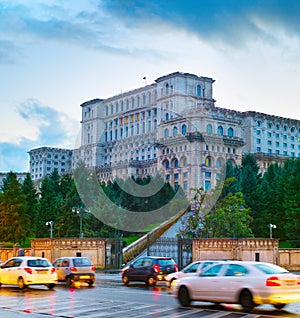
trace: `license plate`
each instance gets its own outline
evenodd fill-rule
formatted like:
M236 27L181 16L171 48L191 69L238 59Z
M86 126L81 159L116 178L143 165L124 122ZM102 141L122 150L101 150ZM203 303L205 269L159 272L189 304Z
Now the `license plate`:
M85 275L81 276L80 275L80 279L89 279L91 277L87 275L83 276Z
M46 270L41 270L36 272L39 274L46 274L49 272Z

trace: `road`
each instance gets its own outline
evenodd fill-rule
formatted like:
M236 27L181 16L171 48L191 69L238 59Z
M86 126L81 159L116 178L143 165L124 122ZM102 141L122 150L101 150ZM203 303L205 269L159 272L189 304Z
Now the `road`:
M70 318L80 317L93 318L129 317L134 318L143 317L147 318L168 317L183 317L188 318L197 317L218 318L240 318L238 317L249 318L290 317L295 318L300 318L300 303L288 305L284 310L280 311L276 310L271 306L260 306L252 314L246 314L242 312L239 306L217 306L213 304L197 303L188 308L183 308L179 306L177 300L167 293L167 288L162 284L155 287L149 287L142 283L131 284L127 287L123 286L120 278L120 274L97 274L96 284L92 289L85 286L77 286L74 288L67 288L64 284L60 284L52 291L43 286L29 287L24 291L20 291L17 287L7 286L0 287L0 317L7 318L19 318L23 317L34 318L59 317Z

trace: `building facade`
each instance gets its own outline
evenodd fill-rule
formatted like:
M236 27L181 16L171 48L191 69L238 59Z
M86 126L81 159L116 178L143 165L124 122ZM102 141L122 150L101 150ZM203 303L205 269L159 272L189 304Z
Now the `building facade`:
M87 167L96 168L99 179L106 182L118 177L153 175L159 173L176 188L179 184L185 190L195 187L202 187L208 190L214 186L227 160L240 165L243 154L250 153L255 155L263 173L272 162L282 162L289 157L299 157L300 151L299 135L300 131L300 121L265 114L251 111L243 112L217 107L213 98L213 79L186 73L176 72L156 79L155 83L113 96L107 99L95 99L82 104L82 115L81 146L73 151L73 169L80 160L84 161Z
M105 182L112 181L117 177L124 178L129 176L142 177L159 173L176 188L179 184L186 192L191 188L202 187L207 190L215 186L217 178L221 178L226 161L230 160L235 166L241 164L242 156L247 153L254 154L262 173L266 171L270 164L276 162L281 163L289 157L300 157L300 121L251 111L243 112L217 107L213 98L213 79L186 73L177 72L157 78L154 83L104 99L95 99L81 104L82 111L81 126L81 142L77 149L72 150L43 147L30 151L30 173L35 180L57 168L59 173L70 171L83 161L88 168L95 169L100 180Z
M33 149L28 152L30 157L29 166L31 177L33 181L40 180L45 176L50 175L55 169L60 174L71 172L72 168L72 150L68 149L57 148L51 147L42 147Z

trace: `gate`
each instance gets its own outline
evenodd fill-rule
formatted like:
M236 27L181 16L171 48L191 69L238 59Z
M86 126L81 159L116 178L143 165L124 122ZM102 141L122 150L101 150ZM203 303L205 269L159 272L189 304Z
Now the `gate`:
M164 256L173 258L178 265L179 269L181 269L187 265L192 262L192 239L173 238L165 237L161 237L153 243L147 247L147 256Z
M105 269L116 269L121 268L122 262L122 239L118 238L114 238L116 239L106 239L106 246L105 248L106 254Z

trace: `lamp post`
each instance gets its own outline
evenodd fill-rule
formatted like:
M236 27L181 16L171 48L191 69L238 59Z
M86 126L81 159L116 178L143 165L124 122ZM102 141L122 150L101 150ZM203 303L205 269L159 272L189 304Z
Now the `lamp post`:
M275 230L276 226L277 225L271 224L269 224L270 234L270 239L272 239L272 229L274 228Z
M49 224L50 228L50 238L53 238L53 226L54 222L52 221L47 221L46 223L47 227Z
M80 236L78 236L82 238L84 237L83 228L83 213L87 213L91 211L90 210L80 207L78 208L74 207L73 209L72 207L72 212L78 214L80 219Z

